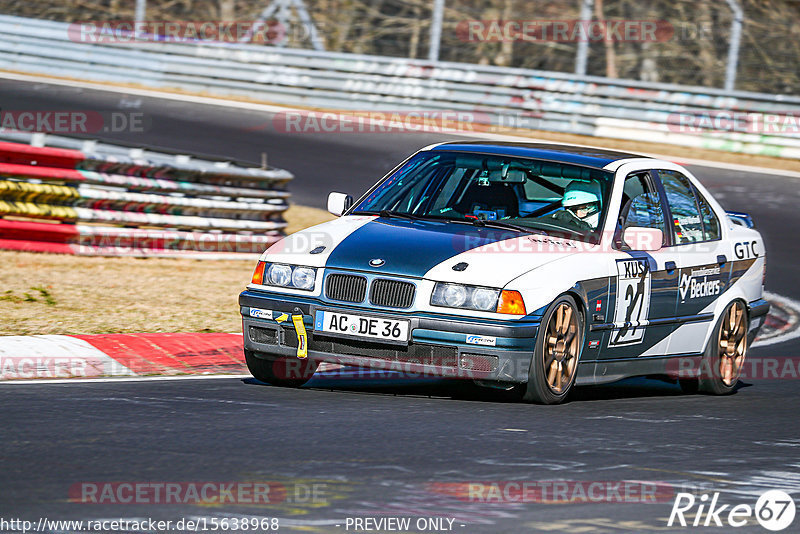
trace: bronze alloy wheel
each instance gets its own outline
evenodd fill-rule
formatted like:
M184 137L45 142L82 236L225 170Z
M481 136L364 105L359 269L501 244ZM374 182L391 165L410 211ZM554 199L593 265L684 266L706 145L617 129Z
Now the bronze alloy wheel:
M748 345L748 312L744 302L736 300L728 304L720 316L706 347L700 368L698 378L680 378L679 382L682 390L686 393L692 393L701 392L716 395L724 395L734 393L743 369Z
M718 339L719 355L719 374L724 385L730 387L734 386L738 380L744 363L747 349L747 335L746 312L744 305L737 300L728 308L720 326Z
M584 342L585 317L576 299L571 294L562 294L551 303L543 314L530 363L527 382L514 387L511 393L512 397L531 403L553 405L566 401L576 381L579 361Z
M563 301L558 304L547 325L545 342L543 354L547 385L553 393L560 394L571 385L576 368L580 349L579 342L579 335L580 329L577 312L569 302Z

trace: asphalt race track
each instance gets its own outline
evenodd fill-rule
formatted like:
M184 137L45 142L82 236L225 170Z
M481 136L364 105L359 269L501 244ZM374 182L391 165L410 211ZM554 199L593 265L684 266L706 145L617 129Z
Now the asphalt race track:
M410 532L602 532L693 531L697 528L666 527L676 492L720 493L719 504L753 504L766 489L781 489L800 497L800 376L746 381L729 397L686 396L675 385L640 378L606 386L579 388L567 405L546 407L511 403L496 394L436 380L390 381L348 377L317 377L302 390L283 390L248 379L77 382L58 384L8 384L0 386L0 515L31 520L138 518L170 520L224 518L279 518L281 530L303 529L318 532L355 532L353 518L412 518ZM297 177L291 188L295 202L322 207L329 190L358 194L410 152L448 136L411 134L288 134L276 131L270 114L31 83L0 81L0 109L7 110L138 110L146 115L146 133L99 134L95 137L257 161L266 150L271 164L290 169ZM800 190L797 179L694 166L690 168L728 209L751 212L768 244L767 290L800 301L795 263L800 257ZM241 483L265 480L279 497L266 503L202 504L193 502L85 503L80 491L110 483ZM555 495L519 497L514 482L553 488L553 481L567 482L569 493L598 481L606 498L565 503ZM753 347L748 358L800 362L800 339ZM657 488L654 499L616 498L619 486ZM417 518L446 518L445 522L416 529ZM754 521L738 531L764 532ZM75 529L49 527L40 530L67 532Z

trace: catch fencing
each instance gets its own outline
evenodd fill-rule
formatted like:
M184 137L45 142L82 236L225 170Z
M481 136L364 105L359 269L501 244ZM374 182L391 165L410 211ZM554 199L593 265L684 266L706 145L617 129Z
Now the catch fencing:
M202 159L183 154L174 154L40 134L0 134L0 249L87 255L158 257L183 257L203 259L251 259L279 239L286 224L282 216L287 207L286 185L294 177L286 170L242 165L222 160Z
M670 144L796 159L800 158L800 97L641 82L520 69L294 49L248 44L212 42L155 42L152 36L130 43L118 38L105 42L87 42L76 25L0 15L0 69L103 82L138 84L151 88L170 89L322 109L372 111L399 111L444 110L472 114L471 128L479 132L521 128Z

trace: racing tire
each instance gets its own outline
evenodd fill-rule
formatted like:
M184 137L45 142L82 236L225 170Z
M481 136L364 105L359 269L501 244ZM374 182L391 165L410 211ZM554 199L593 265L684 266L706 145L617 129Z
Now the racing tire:
M245 358L249 370L253 377L262 382L268 383L274 386L292 388L300 387L309 381L318 367L317 363L312 362L307 359L302 359L281 357L273 359L258 358L253 352L244 350Z
M703 357L699 378L697 379L698 391L709 394L718 395L726 395L735 391L744 363L748 347L748 316L746 307L742 301L736 299L726 307L716 325L710 338Z
M544 313L530 366L528 382L520 386L524 388L522 401L539 404L559 404L566 400L573 387L577 373L578 363L584 342L584 316L574 298L568 295L562 295L553 302Z

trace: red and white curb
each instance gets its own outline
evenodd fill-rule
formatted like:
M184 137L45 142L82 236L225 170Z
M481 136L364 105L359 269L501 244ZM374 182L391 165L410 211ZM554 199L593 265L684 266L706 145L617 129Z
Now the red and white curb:
M21 336L0 336L0 380L31 379L56 379L110 377L245 374L247 370L243 355L241 334L211 333L171 333L165 334L55 335Z

